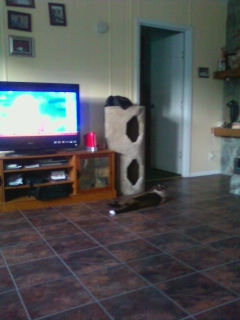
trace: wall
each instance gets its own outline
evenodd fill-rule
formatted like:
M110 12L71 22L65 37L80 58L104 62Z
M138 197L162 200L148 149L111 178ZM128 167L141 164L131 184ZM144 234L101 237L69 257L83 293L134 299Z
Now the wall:
M49 26L48 0L35 0L35 9L30 9L5 6L5 0L0 0L0 45L5 50L0 50L0 80L17 81L39 81L79 83L81 88L81 114L83 127L82 134L90 130L95 130L100 141L104 139L104 102L109 95L121 95L129 97L134 102L136 85L135 81L136 49L136 19L140 18L181 25L192 26L194 34L193 53L193 84L191 166L190 171L192 175L216 173L220 170L219 142L214 140L214 147L210 130L221 118L222 95L223 83L215 80L198 78L198 67L209 67L211 73L216 69L221 47L225 44L225 25L227 7L225 0L63 0L50 1L66 4L67 27ZM8 35L17 35L33 37L35 42L36 57L32 58L9 56L8 51ZM7 10L11 10L29 13L32 15L32 33L7 29ZM103 34L97 34L96 29L97 20L107 21L110 30ZM213 162L208 160L208 154L214 148L216 156Z

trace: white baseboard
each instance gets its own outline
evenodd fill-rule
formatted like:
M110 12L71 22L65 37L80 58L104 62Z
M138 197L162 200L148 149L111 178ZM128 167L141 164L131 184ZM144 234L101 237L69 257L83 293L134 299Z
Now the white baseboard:
M212 175L221 174L221 170L216 170L214 171L209 171L201 172L189 173L191 174L187 177L196 177L205 176Z

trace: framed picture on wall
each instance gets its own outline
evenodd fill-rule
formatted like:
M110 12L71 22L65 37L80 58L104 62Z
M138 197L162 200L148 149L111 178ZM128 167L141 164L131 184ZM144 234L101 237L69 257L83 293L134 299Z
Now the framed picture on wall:
M35 4L34 0L5 0L7 6L23 7L30 8L35 8Z
M66 20L65 5L63 4L52 3L48 3L49 9L50 25L61 26L66 26Z
M9 54L11 55L24 56L29 57L33 57L34 55L34 43L33 38L27 37L23 37L9 35Z
M31 32L31 15L25 13L12 11L8 11L8 28L18 30Z
M199 78L209 78L209 68L201 67L199 67L198 70L198 74Z

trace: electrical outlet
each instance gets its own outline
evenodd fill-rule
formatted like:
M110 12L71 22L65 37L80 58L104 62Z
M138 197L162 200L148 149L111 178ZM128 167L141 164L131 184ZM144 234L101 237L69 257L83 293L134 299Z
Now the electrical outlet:
M208 160L211 161L215 158L214 152L212 151L210 152L209 152L208 156Z

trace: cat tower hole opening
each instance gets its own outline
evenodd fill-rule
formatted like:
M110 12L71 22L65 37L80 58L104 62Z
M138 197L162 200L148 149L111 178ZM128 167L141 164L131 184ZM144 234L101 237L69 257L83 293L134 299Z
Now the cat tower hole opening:
M129 181L130 181L132 185L135 185L137 182L139 178L139 165L137 160L135 158L129 165L127 169L127 177Z
M133 116L126 124L126 134L128 137L132 142L136 142L139 136L139 124L138 120L136 116Z

